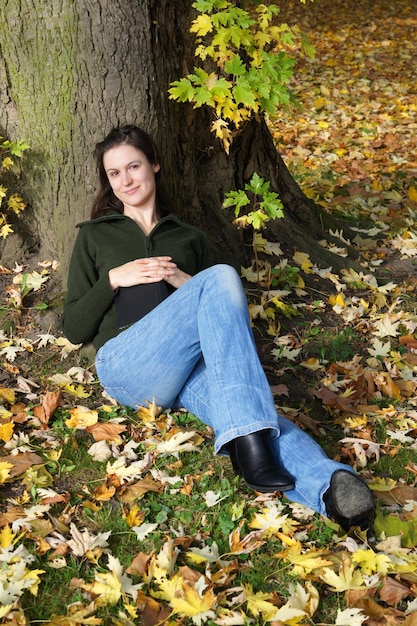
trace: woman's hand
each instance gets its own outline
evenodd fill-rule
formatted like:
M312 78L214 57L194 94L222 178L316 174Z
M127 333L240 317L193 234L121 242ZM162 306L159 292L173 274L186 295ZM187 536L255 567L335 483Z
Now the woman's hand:
M126 287L141 284L158 282L164 279L176 289L190 278L190 276L181 271L172 261L171 257L164 256L137 259L112 269L108 272L110 286L114 290L120 287Z

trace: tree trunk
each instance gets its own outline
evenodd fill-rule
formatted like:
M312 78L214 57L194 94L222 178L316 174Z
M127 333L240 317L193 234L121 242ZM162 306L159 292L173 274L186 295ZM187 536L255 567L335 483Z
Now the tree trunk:
M316 238L323 235L317 207L304 196L274 148L272 137L263 121L249 123L236 140L228 158L210 131L209 111L169 101L167 91L170 83L191 71L194 65L193 39L189 32L192 16L191 0L176 2L169 0L95 0L3 0L0 9L0 33L2 42L0 70L0 132L12 139L24 139L32 147L24 162L20 187L30 207L23 215L19 235L12 235L3 246L3 262L34 253L41 261L52 256L60 260L64 276L76 233L75 223L88 217L96 183L93 159L94 144L105 136L113 126L123 123L136 123L152 134L161 146L167 186L173 197L179 199L178 214L207 232L218 253L218 259L238 265L246 260L244 234L237 232L221 206L226 192L243 186L254 171L271 181L271 188L278 191L285 207L285 217L271 227L277 239L309 253L329 265L328 254L317 246Z

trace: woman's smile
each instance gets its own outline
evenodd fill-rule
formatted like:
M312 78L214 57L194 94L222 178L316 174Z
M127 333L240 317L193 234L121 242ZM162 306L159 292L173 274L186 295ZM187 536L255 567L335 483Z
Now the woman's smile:
M159 169L159 163L151 164L143 152L130 144L121 144L108 150L103 157L103 162L108 178L110 184L115 195L124 204L124 211L127 215L133 209L151 209L155 207L156 188L155 183L155 174Z

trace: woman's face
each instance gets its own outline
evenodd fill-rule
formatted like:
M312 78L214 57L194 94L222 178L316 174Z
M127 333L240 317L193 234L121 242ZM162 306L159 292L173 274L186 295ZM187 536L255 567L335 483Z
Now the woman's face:
M123 204L125 211L131 209L140 209L150 208L155 209L155 199L156 195L155 180L155 174L160 168L159 164L151 164L144 153L140 150L131 145L125 144L120 145L110 149L103 155L103 165L108 177L109 182L115 195Z

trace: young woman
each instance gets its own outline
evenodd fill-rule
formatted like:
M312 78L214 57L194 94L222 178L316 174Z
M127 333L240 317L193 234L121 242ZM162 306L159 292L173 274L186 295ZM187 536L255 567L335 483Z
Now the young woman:
M235 471L242 475L248 486L261 492L285 491L288 499L307 505L320 513L333 518L347 531L352 525L368 528L375 503L371 491L349 466L330 460L314 440L288 420L277 414L269 385L258 357L249 320L247 303L239 276L229 265L213 265L206 239L200 231L175 217L161 185L161 162L156 145L147 133L133 125L113 129L95 149L101 187L94 202L90 220L80 224L69 270L67 297L64 308L64 333L74 343L92 342L97 350L96 367L99 379L109 395L122 404L135 408L155 399L157 405L167 408L184 407L214 429L215 437L214 452L229 455Z

